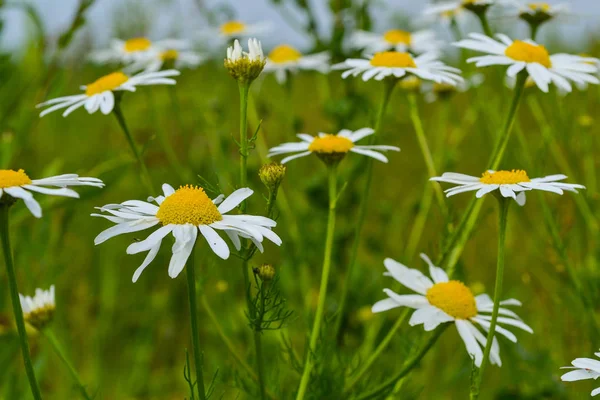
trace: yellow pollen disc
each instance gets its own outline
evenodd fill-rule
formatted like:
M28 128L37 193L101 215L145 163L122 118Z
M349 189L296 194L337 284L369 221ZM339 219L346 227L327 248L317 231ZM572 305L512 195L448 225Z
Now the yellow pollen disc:
M322 137L316 137L309 146L309 151L313 152L330 154L335 153L346 153L350 151L354 146L353 142L347 138L340 136L328 134Z
M379 52L374 55L370 62L372 66L380 67L401 68L416 68L416 65L411 55L404 52L400 52L389 51L385 52Z
M220 30L223 34L230 35L239 33L243 32L246 28L245 24L239 21L230 21L221 25Z
M539 63L549 69L552 65L549 54L545 47L541 45L535 45L518 40L515 40L505 51L505 55L510 58L517 61L521 61L529 63Z
M268 57L273 63L280 63L293 62L298 60L303 56L300 52L293 47L288 45L279 45L273 49L270 53Z
M115 72L108 75L102 77L86 86L86 96L92 96L107 91L111 91L117 88L129 80L128 76L121 72Z
M179 58L179 53L177 50L171 49L169 50L167 50L161 53L160 56L163 61L172 61L177 60L178 56Z
M124 47L125 51L131 53L131 52L144 51L149 49L152 43L149 39L142 37L137 38L133 38L125 41Z
M11 170L0 170L0 189L5 188L25 185L33 183L23 169L21 169L17 171Z
M396 45L401 43L403 44L410 45L411 41L411 33L402 30L394 29L388 31L384 33L384 38L388 43Z
M208 225L224 219L216 206L201 187L187 185L181 187L172 194L166 198L160 206L156 216L163 225L174 224L178 225L191 224L196 226L203 225Z
M480 180L481 183L490 184L514 184L526 182L530 182L530 179L527 174L525 170L512 170L509 171L484 172Z
M532 3L528 4L528 6L531 10L536 11L546 12L550 11L550 6L548 3L542 2L534 2L536 3Z
M434 284L426 293L426 298L430 304L442 310L449 315L457 319L468 319L477 316L477 310L475 298L470 289L461 282L453 280L448 282Z

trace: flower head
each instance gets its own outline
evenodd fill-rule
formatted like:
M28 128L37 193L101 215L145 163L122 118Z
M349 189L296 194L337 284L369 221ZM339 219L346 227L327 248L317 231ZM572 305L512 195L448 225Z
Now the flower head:
M306 156L314 153L326 162L339 162L349 152L365 155L387 163L387 158L377 151L400 151L399 147L382 145L373 145L365 146L355 145L355 142L373 134L374 130L370 128L363 128L353 132L345 128L336 134L319 133L316 137L303 133L296 135L302 140L301 142L285 143L270 149L268 156L270 157L290 153L298 153L282 159L281 163L284 164L296 158Z
M168 49L172 49L181 50L187 47L189 44L183 40L169 39L158 41L153 41L146 37L136 37L127 40L113 39L108 49L103 49L92 52L90 56L91 60L100 64L119 63L126 65L126 66L147 58L153 54Z
M299 70L314 70L326 74L329 70L329 54L325 52L309 55L304 55L298 50L292 46L284 44L276 47L269 53L266 59L266 64L264 68L264 72L274 72L276 78L279 83L284 83L287 78L287 73L295 73Z
M75 198L79 198L78 193L68 188L68 186L88 186L103 187L104 183L100 180L95 178L81 177L75 174L68 174L33 180L26 174L24 170L0 170L0 204L11 204L15 202L19 199L23 200L25 204L32 214L37 218L41 218L42 212L40 205L35 199L31 192L35 192L50 195Z
M247 23L237 20L230 20L221 24L218 28L218 34L223 38L231 39L232 38L240 38L253 36L257 36L268 32L271 28L270 24L265 22L254 23L252 24Z
M198 231L204 237L215 254L224 260L230 256L229 245L217 234L216 230L223 230L232 242L237 250L241 249L240 237L250 239L262 253L263 249L262 243L265 238L280 246L282 240L271 230L277 223L269 218L251 215L229 215L227 214L254 193L248 188L238 189L225 199L223 195L211 200L201 187L183 186L176 190L167 184L163 184L164 195L153 198L148 198L148 202L135 200L126 201L120 204L110 204L97 209L107 214L92 214L92 216L103 217L116 224L116 225L100 233L95 239L95 244L98 245L115 236L125 233L137 232L160 225L158 229L142 241L131 244L127 249L127 254L148 253L143 263L134 273L133 282L136 282L143 271L155 258L160 248L162 240L171 232L175 239L168 271L170 278L176 278L184 267L196 242Z
M538 190L556 193L562 195L565 190L577 193L577 189L585 189L585 186L577 184L571 184L560 182L568 177L560 174L530 179L525 170L510 170L496 171L488 170L479 177L456 173L445 173L440 177L434 177L429 180L433 181L444 182L459 185L446 190L447 197L460 193L470 191L476 191L476 197L480 198L489 193L499 190L500 195L506 198L512 198L521 206L525 204L526 199L525 192L532 190Z
M409 268L394 260L387 258L384 262L387 272L383 275L392 277L406 287L419 294L400 295L389 289L383 289L389 297L376 303L372 308L373 313L383 312L398 307L408 307L416 310L412 315L409 322L411 326L423 324L425 331L433 331L440 323L453 322L466 347L468 354L474 359L476 367L480 367L483 357L482 349L486 344L486 336L478 329L476 324L487 333L491 325L493 302L487 294L474 296L470 289L462 282L454 280L450 280L444 270L434 265L426 255L421 254L421 258L428 264L431 279L418 270ZM496 332L513 342L517 342L517 336L499 324L517 327L531 333L532 329L527 325L512 311L501 306L521 306L520 302L514 299L500 301L499 315L497 321ZM501 366L498 341L494 336L490 357L491 363Z
M263 165L259 170L259 176L264 185L272 192L277 191L278 188L286 174L287 167L281 163L273 162L268 164Z
M552 5L546 2L532 2L528 1L521 4L517 3L519 16L523 20L533 26L538 26L560 15L567 14L569 11L569 6L565 3Z
M522 71L526 71L528 75L542 91L548 92L550 83L553 83L566 92L570 92L572 88L569 80L577 84L590 83L598 84L600 82L594 74L598 72L597 59L566 54L558 54L550 55L545 47L530 40L522 41L518 40L512 41L508 36L501 34L496 35L497 40L478 33L470 33L468 39L462 40L454 44L456 46L490 54L490 55L474 57L466 61L476 63L477 68L494 65L508 65L507 75L513 77Z
M435 32L428 30L423 30L414 32L410 32L398 29L392 29L380 34L360 30L355 32L350 36L349 43L352 48L362 50L367 54L386 51L407 52L414 54L420 54L428 52L438 52L443 42L436 39Z
M148 52L145 56L128 65L125 70L129 72L136 72L142 70L146 72L156 72L163 68L180 70L186 68L195 68L205 61L206 57L199 53L189 49L189 44L180 48L174 47L158 47L152 51Z
M35 328L41 330L52 321L55 309L55 288L53 284L49 290L36 289L34 297L26 296L19 294L21 306L25 321L27 322Z
M225 67L229 72L231 76L235 78L239 82L251 82L258 77L264 68L266 63L261 44L257 39L248 39L248 52L244 52L237 38L234 42L233 46L228 47L227 52L227 57L224 62Z
M116 72L106 75L87 85L80 87L85 93L83 94L60 97L38 104L36 108L51 106L40 112L40 117L57 110L66 108L62 115L65 117L77 109L83 107L91 114L99 110L106 115L112 112L115 104L115 95L125 91L134 92L138 86L159 85L163 84L170 85L175 85L176 81L170 77L181 75L178 70L166 70L155 72L143 72L133 76L129 76L122 72Z
M572 366L562 367L564 369L572 369L572 371L566 373L561 376L561 380L565 382L570 382L589 379L597 380L600 376L600 361L588 358L578 358L572 361ZM594 396L600 394L600 387L593 390L590 395ZM598 357L600 357L600 352L593 353Z
M413 75L421 79L442 83L446 83L454 85L463 80L459 74L460 70L450 67L439 61L436 53L427 53L414 57L410 53L390 51L376 53L367 59L348 59L341 63L334 65L331 69L342 70L347 70L342 73L342 78L346 78L351 75L354 76L362 75L363 81L367 81L372 78L376 80L382 80L388 77L397 79Z

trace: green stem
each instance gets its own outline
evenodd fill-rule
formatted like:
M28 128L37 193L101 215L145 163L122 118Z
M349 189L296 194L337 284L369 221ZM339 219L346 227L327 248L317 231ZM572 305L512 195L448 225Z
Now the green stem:
M195 245L189 257L186 269L186 274L188 286L188 293L189 305L191 328L193 351L196 376L196 382L200 400L206 400L206 395L203 376L203 369L202 360L203 356L200 348L198 322L197 297L196 289L195 266L194 260L195 254Z
M354 386L364 377L367 372L371 371L371 367L385 349L391 340L395 337L397 332L409 315L409 311L407 308L396 321L388 333L375 350L366 361L362 367L349 382L344 389L344 393L349 394Z
M425 344L414 356L405 362L401 370L396 375L380 384L374 389L358 397L358 400L365 400L375 398L380 398L380 395L388 391L395 386L398 381L403 378L417 366L421 360L433 346L441 335L447 328L449 324L445 324L436 330Z
M56 353L65 365L69 371L77 386L83 398L87 400L91 400L91 398L88 394L76 370L67 357L62 347L58 341L53 331L49 328L45 328L42 332L51 344L53 347Z
M488 362L490 353L494 338L502 293L504 269L506 231L509 206L512 199L498 196L499 205L498 240L497 261L496 278L494 296L494 304L485 349L484 349L482 362L478 372L474 378L475 381L471 387L470 398L474 400L479 398L481 384L485 368Z
M409 103L410 117L414 127L418 142L423 158L424 159L429 177L434 177L438 176L432 154L427 141L420 116L419 115L416 97L414 94L409 94L408 97ZM445 197L441 185L437 182L433 182L433 186L435 191L437 201L443 215L447 215L447 207L445 201Z
M19 337L19 341L24 361L24 363L32 394L35 400L41 400L42 396L36 379L30 355L29 347L23 314L20 302L19 294L14 267L9 232L9 204L0 204L0 235L7 271L11 299ZM6 202L6 199L1 200Z
M342 288L340 303L334 323L334 337L338 337L341 331L341 327L347 303L347 299L353 273L357 262L358 251L360 243L360 238L366 215L372 181L373 159L368 157L366 161L365 180L358 212L358 216L356 221L353 240L348 267ZM396 85L396 80L386 80L384 83L382 98L377 114L374 127L375 134L371 137L370 144L373 143L374 136L379 135L383 121L391 96Z
M264 291L267 289L268 283L263 281L261 289L259 293L260 299L260 303L258 312L259 318L256 323L255 327L254 336L255 345L256 349L257 365L258 375L258 379L260 390L262 400L266 398L265 384L264 369L264 359L262 351L262 343L261 339L262 331L261 333L263 318L264 318L265 300Z
M326 302L327 289L330 271L334 238L336 217L337 191L337 165L328 165L329 206L328 219L324 257L318 303L308 348L306 352L306 359L302 376L300 383L296 400L303 400L306 393L311 373L314 362L313 355L316 351L316 347L320 334L320 330L324 315L324 311Z
M150 193L154 193L153 183L151 177L144 161L140 153L137 148L133 138L128 128L120 106L121 102L120 98L116 98L114 107L113 112L118 122L138 163L140 170L142 181L146 188Z
M247 186L247 168L248 146L247 122L248 97L250 84L248 83L239 83L240 105L240 123L239 132L240 144L239 142L240 150L240 187L243 188ZM243 202L240 206L241 213L245 212L246 206L246 202Z
M539 28L542 25L538 23L533 23L535 24L530 24L531 39L535 41Z
M486 14L485 12L481 12L476 14L480 21L483 31L487 36L492 37L493 37L493 33L489 25Z

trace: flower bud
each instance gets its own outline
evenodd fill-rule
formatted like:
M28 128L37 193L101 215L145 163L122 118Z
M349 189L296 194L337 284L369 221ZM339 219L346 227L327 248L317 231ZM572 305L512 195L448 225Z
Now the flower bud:
M254 268L254 273L262 280L260 281L267 282L272 281L275 276L276 270L275 272L275 268L271 265L269 264L263 264L257 268Z
M224 62L224 65L232 77L240 83L250 83L258 77L264 68L266 61L262 49L260 41L256 39L248 39L248 46L249 52L244 52L238 40L234 40L234 45L227 49L227 57Z
M271 162L273 163L266 164L261 167L259 171L259 176L264 185L271 191L276 191L285 176L287 167L286 166L276 162Z

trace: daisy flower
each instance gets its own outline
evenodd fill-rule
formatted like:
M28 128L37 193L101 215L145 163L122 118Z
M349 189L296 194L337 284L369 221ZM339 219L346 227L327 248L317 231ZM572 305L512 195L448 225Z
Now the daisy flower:
M362 74L363 81L367 81L373 78L376 80L382 80L387 77L397 78L401 78L408 75L414 75L422 79L427 80L455 85L463 80L459 75L460 70L446 65L440 61L435 53L427 53L414 57L410 54L405 52L386 51L377 53L367 59L348 59L341 63L333 65L332 69L341 70L347 70L342 73L342 78L346 78L351 75L355 77Z
M181 75L179 71L171 69L169 70L154 72L143 72L130 77L122 72L115 72L97 79L96 81L87 85L81 86L81 90L86 92L83 94L73 95L52 99L37 105L36 108L51 106L40 113L40 117L57 110L66 108L62 115L66 117L75 110L81 107L85 107L89 114L94 113L99 110L106 115L113 111L115 100L115 93L124 91L135 92L137 86L160 85L160 84L175 85L176 81L170 77Z
M347 129L343 129L336 134L331 134L321 133L316 137L303 133L296 135L303 141L299 142L285 143L270 149L268 155L270 157L291 153L298 153L282 159L280 164L284 164L296 158L307 156L314 153L325 161L339 161L349 152L361 154L378 160L387 163L388 159L377 151L400 151L399 147L383 145L371 145L367 146L355 145L356 142L375 133L372 128L363 128L353 132Z
M186 43L179 47L158 47L152 51L148 52L144 57L141 57L136 61L126 67L123 71L132 72L136 72L142 70L149 72L160 71L163 67L174 68L178 70L186 68L195 68L205 61L206 57L195 51L189 50L190 44Z
M242 38L246 37L259 36L269 32L271 29L271 24L267 22L262 22L250 24L237 20L230 20L220 25L218 29L218 34L221 38L225 39Z
M266 217L250 215L227 215L226 213L232 210L254 193L250 188L238 189L225 199L223 195L211 200L201 187L183 186L176 190L166 183L162 187L164 194L155 198L150 198L146 201L132 200L117 204L110 204L97 209L107 214L92 214L92 216L103 217L116 224L99 234L95 239L95 244L98 245L113 237L126 233L137 232L159 225L161 226L142 241L131 244L125 251L129 254L149 252L142 264L132 276L135 283L143 271L155 258L165 237L171 232L175 239L168 271L170 277L175 278L180 274L191 253L199 233L204 237L214 253L222 259L227 259L231 252L226 242L217 234L216 230L221 230L225 232L237 250L241 249L240 237L250 239L262 253L263 249L262 243L265 238L280 246L282 241L271 229L276 226L276 222Z
M524 2L522 3L516 3L520 18L531 24L538 25L547 21L560 15L564 15L569 13L569 5L565 3L552 5L546 2Z
M240 82L250 82L257 78L265 67L266 61L263 52L261 42L254 38L248 39L248 52L245 52L237 39L235 40L233 46L227 47L227 55L224 64L225 68L229 71L230 75Z
M568 177L560 174L537 178L530 179L525 170L497 171L488 170L482 174L480 178L468 175L457 173L445 173L440 177L434 177L429 179L432 181L445 182L459 185L446 190L447 197L460 193L470 191L476 191L476 197L480 198L489 193L498 190L503 197L508 198L512 198L521 206L525 204L526 200L525 191L538 190L556 193L562 195L564 190L577 193L577 189L585 189L585 186L577 184L571 184L560 182Z
M564 369L572 369L572 371L566 373L561 376L561 381L568 382L590 379L597 380L600 376L600 361L588 358L578 358L572 361L572 366L562 367ZM595 389L591 393L591 397L600 394L600 387ZM598 357L600 357L600 352L593 353Z
M266 59L266 64L264 68L264 72L274 72L277 80L281 85L286 82L288 72L295 73L299 70L315 70L326 74L329 70L329 56L327 52L324 52L311 55L304 55L294 47L284 44L276 47L269 53Z
M174 39L168 39L154 42L145 37L137 37L126 40L113 39L109 48L95 51L91 53L90 58L92 61L103 64L118 63L128 64L137 62L148 57L152 53L163 50L172 49L180 50L186 47L187 43L183 41Z
M496 34L497 41L479 33L470 33L468 39L462 40L454 44L455 46L486 53L490 55L474 57L466 61L476 63L477 68L494 65L508 65L507 75L514 77L524 69L542 91L548 92L550 83L554 83L557 87L568 92L572 90L569 80L578 84L587 83L600 83L597 77L593 75L599 71L595 63L596 59L567 54L560 54L550 55L545 47L530 40L523 41L519 40L512 41L509 37L503 34Z
M424 30L412 32L396 29L392 29L380 34L360 30L353 33L350 37L350 46L354 49L364 50L365 53L370 54L378 52L393 50L399 52L409 52L413 54L419 54L427 52L437 52L440 48L443 42L436 39L435 32L428 30Z
M449 24L454 20L458 22L464 19L465 13L462 5L456 2L452 2L450 3L434 3L426 5L423 11L423 20L429 23L434 24L438 23Z
M86 186L103 187L104 183L100 180L95 178L81 177L75 174L68 174L33 180L21 169L17 171L13 170L4 170L0 169L0 203L7 202L12 203L21 198L34 217L41 218L42 212L40 205L35 199L31 192L64 197L79 198L78 193L68 188L68 186Z
M53 284L48 290L36 289L34 297L26 296L19 294L20 301L25 321L37 329L40 330L48 324L52 320L55 309L55 288Z
M400 295L387 288L383 290L389 297L374 304L372 308L373 313L377 313L400 307L408 307L416 310L412 315L409 322L411 326L423 324L425 331L433 331L440 323L453 322L466 347L468 353L477 367L481 366L484 348L487 340L486 336L478 329L477 324L486 334L491 324L493 306L493 302L487 294L475 296L465 284L456 280L450 280L444 270L434 265L426 255L421 254L421 258L429 265L429 271L431 279L416 269L411 269L388 257L384 262L387 272L383 275L391 277L418 294ZM495 332L516 343L516 336L500 324L516 327L533 334L532 329L527 325L512 311L502 306L521 306L520 301L513 299L509 299L500 302L499 315ZM496 365L501 366L498 339L494 337L489 360Z

